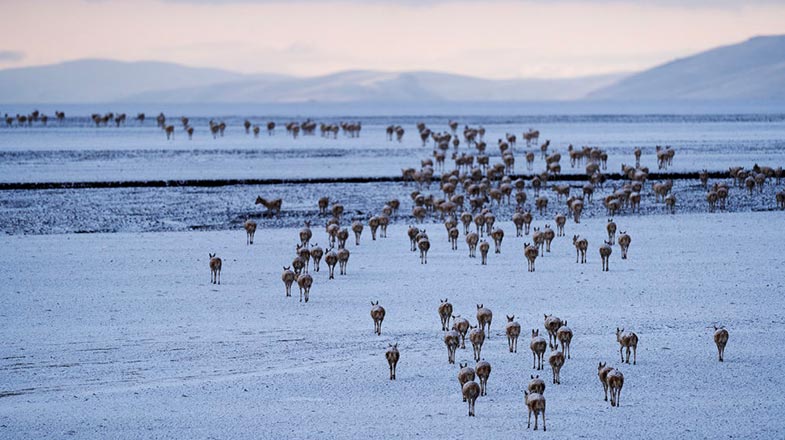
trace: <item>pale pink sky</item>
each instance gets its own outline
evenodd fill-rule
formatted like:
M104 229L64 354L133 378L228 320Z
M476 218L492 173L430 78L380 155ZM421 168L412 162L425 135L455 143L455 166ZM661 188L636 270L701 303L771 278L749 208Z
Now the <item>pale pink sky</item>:
M463 1L433 0L364 1L358 0L36 0L14 1L0 0L0 67L35 65L89 57L128 60L158 60L241 71L315 75L347 69L410 70L435 70L497 78L529 76L568 76L638 70L715 46L738 42L756 35L785 34L785 4L779 1L685 0L652 0L645 2L603 0L507 0Z

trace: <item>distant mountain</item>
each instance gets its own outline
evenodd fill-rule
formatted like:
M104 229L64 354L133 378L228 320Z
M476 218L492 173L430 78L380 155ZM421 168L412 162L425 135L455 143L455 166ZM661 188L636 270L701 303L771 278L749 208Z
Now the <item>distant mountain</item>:
M0 102L30 103L77 103L114 101L128 96L166 88L202 86L243 79L245 75L218 69L194 68L163 62L126 62L92 59L87 59L51 65L0 70Z
M616 83L589 93L588 97L592 99L621 100L785 100L785 36L777 36L755 37L739 44L725 46L699 53L689 57L673 61L625 78Z
M564 79L527 79L493 80L435 72L404 72L398 73L371 71L347 71L329 75L305 78L260 79L236 81L203 87L192 87L142 93L128 98L133 101L142 102L288 102L332 102L383 101L387 102L438 101L519 101L542 100L568 100L581 98L590 91L617 81L623 75L609 75Z
M296 77L280 75L248 75L217 69L193 68L165 62L124 62L105 60L81 60L52 65L0 70L0 103L90 103L113 102L198 103L221 102L230 103L253 102L262 103L349 102L486 101L570 100L581 98L591 91L612 84L623 75L609 75L564 79L525 79L493 80L435 72L406 72L348 71L316 77Z

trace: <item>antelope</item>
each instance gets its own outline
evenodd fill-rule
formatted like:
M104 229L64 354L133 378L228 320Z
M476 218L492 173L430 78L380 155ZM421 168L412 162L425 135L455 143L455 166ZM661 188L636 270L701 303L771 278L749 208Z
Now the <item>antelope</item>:
M555 216L555 221L557 228L556 235L559 236L564 236L564 227L566 223L566 216L560 213Z
M532 236L534 244L538 249L538 253L544 253L544 248L545 238L542 231L539 228L535 227Z
M338 256L336 252L331 248L330 248L327 253L324 257L326 264L328 265L329 277L328 279L334 279L334 268L338 261Z
M472 344L475 362L479 362L483 343L485 340L485 334L482 328L478 328L478 326L472 326L469 334L469 338Z
M517 353L517 341L521 331L521 327L519 323L514 321L515 315L509 316L508 314L506 317L508 322L507 323L505 329L508 341L509 352L513 353Z
M524 220L523 213L519 212L515 212L512 217L512 220L516 227L516 237L520 237L523 236L522 230L523 231Z
M453 250L457 250L457 243L459 235L459 231L457 227L452 227L448 232L449 239L451 244L451 249Z
M485 330L487 325L487 333L490 337L490 327L492 320L493 315L491 309L485 308L483 304L477 304L477 318L478 324L481 330Z
M350 252L344 248L340 248L337 253L337 257L339 266L339 275L347 275L347 270L346 272L348 261L350 256Z
M495 253L501 253L500 249L504 236L504 231L500 228L496 228L490 234L494 241L495 247Z
M584 238L574 234L573 239L573 243L576 249L576 263L579 263L579 256L580 258L580 263L582 264L586 263L586 252L588 248L588 241Z
M612 252L611 244L609 241L605 241L603 245L601 245L599 249L599 253L601 257L602 263L602 271L609 271L609 258Z
M393 344L388 344L388 348L385 353L385 356L388 362L389 367L390 371L390 380L396 380L396 369L400 356L399 351L397 347L397 343Z
M338 241L338 248L341 249L345 248L349 235L348 229L344 228L341 229L340 228L336 234L336 237Z
M543 379L540 378L539 375L530 375L531 380L528 384L527 389L529 393L533 393L544 394L545 389L546 385Z
M466 241L468 245L469 249L469 258L475 258L477 244L479 240L478 234L474 232L466 234Z
M209 253L209 265L211 272L211 284L220 284L220 277L222 264L222 260L215 256L217 255L213 253Z
M637 360L637 352L638 336L633 332L625 332L623 328L619 329L617 326L616 333L617 342L620 344L620 352L621 362L624 363L625 361L622 351L626 348L626 363L629 364L630 352L632 348L633 354L633 365L635 365Z
M285 296L290 298L291 294L291 287L295 280L295 274L290 268L284 266L281 278L285 285Z
M371 302L372 307L370 311L370 314L374 322L374 331L377 335L381 335L381 328L386 312L384 308L379 305L378 299L375 303Z
M452 329L458 331L460 338L460 348L465 349L465 337L468 330L470 326L469 321L466 319L459 316L453 316L453 325Z
M487 241L483 240L479 245L480 250L481 254L481 264L486 266L487 262L487 257L490 247L489 243Z
M606 375L607 386L610 391L611 397L611 407L617 407L620 405L619 400L621 390L623 386L624 380L624 376L619 370L615 369L611 369Z
M464 384L471 381L474 381L475 377L475 371L472 367L468 367L468 363L459 363L460 369L457 376L460 385L462 390ZM464 397L463 401L466 402L466 397Z
M292 263L292 267L296 275L298 275L304 270L305 266L305 261L299 254L299 247L298 249L298 255L293 259Z
M469 411L468 409L468 414L471 418L475 416L475 403L477 398L480 394L481 390L479 385L473 381L469 381L463 385L462 389L462 393L464 401L468 401Z
M252 245L257 226L256 222L252 220L247 220L244 224L244 229L246 230L247 236L247 245Z
M567 355L567 359L570 359L570 346L573 335L572 331L567 325L566 319L556 333L556 338L561 344L563 348L563 352Z
M555 233L550 227L547 223L543 232L543 238L545 243L546 251L550 253L550 246L552 241L555 237Z
M542 394L536 393L529 393L528 391L524 391L525 395L525 402L528 409L528 420L527 429L531 427L531 416L534 412L535 422L534 430L538 430L538 418L541 413L543 425L543 431L547 431L545 417L546 400Z
M312 237L312 231L309 226L311 225L310 221L305 221L304 226L299 232L299 238L302 246L308 246Z
M729 336L728 331L722 326L718 327L715 325L714 327L715 331L714 336L714 340L718 350L719 361L722 362L724 361L724 352Z
M363 229L363 225L362 223L358 221L354 221L351 226L351 228L355 235L356 242L356 246L360 246L360 239Z
M430 248L430 241L426 238L422 238L417 241L418 250L420 250L420 254L421 264L427 264L427 254Z
M547 341L543 337L539 336L539 330L533 329L531 339L530 346L533 356L533 368L539 370L543 370L543 357L547 347Z
M605 396L604 400L608 402L608 391L607 376L609 372L613 370L613 368L607 366L607 363L599 362L598 367L598 378L602 385L604 390Z
M524 254L528 262L528 272L535 272L535 261L538 255L538 251L537 247L532 245L529 243L524 243Z
M313 279L309 273L303 273L297 278L297 282L300 290L300 302L302 302L304 296L306 304L308 302L310 289L313 283Z
M477 375L479 379L480 387L480 396L487 395L487 383L489 376L491 372L491 364L483 359L476 364L475 369Z
M296 245L296 251L298 258L300 258L303 263L301 270L307 273L310 270L308 270L310 258L310 251L307 247L300 245ZM299 270L298 273L299 275Z
M627 252L631 241L631 237L625 232L621 230L618 240L619 245L621 249L622 259L627 259Z
M558 329L562 326L562 322L559 318L549 314L544 314L544 327L548 334L548 345L553 349L554 345L557 341L556 336Z
M557 343L554 347L556 351L552 352L549 357L549 363L552 368L553 376L553 384L560 384L560 371L565 361L565 356L563 352L558 350L560 349Z
M167 139L168 140L174 140L174 127L173 125L169 125L164 128Z
M615 243L615 236L617 228L617 226L613 220L614 219L608 219L608 224L607 222L606 228L608 235L608 240L610 245L614 245Z
M459 343L461 339L461 334L457 331L453 329L445 333L444 342L447 347L448 351L448 360L449 364L454 364L455 352L458 347Z
M416 251L417 243L417 237L420 232L418 228L417 228L412 225L410 225L407 231L407 234L410 240L410 249L412 252Z
M530 231L530 226L533 220L533 216L530 211L525 211L523 214L524 231L525 235L528 235Z
M666 208L671 214L675 214L676 197L672 194L670 194L665 197L665 202Z
M444 301L440 300L440 304L438 308L438 312L441 320L442 326L442 331L449 331L449 323L451 315L452 315L453 307L451 303L449 303L446 297Z
M323 249L316 244L311 247L310 253L314 264L314 271L319 273L319 264L322 257L324 253Z
M281 208L282 204L282 199L278 198L279 199L273 199L269 200L262 197L258 196L254 204L260 204L264 206L268 210L266 215L271 216L276 215L280 215Z
M543 215L548 205L548 200L545 196L541 196L536 198L535 202L535 206L537 210L538 210L540 215Z

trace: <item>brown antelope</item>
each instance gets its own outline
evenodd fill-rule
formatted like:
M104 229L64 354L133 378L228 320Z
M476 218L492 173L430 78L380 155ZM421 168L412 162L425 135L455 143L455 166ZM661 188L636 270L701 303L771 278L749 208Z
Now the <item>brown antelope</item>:
M610 392L611 396L611 407L617 407L620 405L619 401L620 393L624 383L624 376L618 369L612 369L607 373L606 378L607 386Z
M313 261L314 271L319 273L319 264L321 259L324 254L324 252L322 248L317 245L319 244L313 244L310 250L311 258Z
M338 248L341 249L345 248L349 235L348 229L344 228L340 228L336 234L336 237L338 241Z
M257 228L257 225L255 221L248 219L244 224L244 229L246 230L247 236L247 245L252 245L253 243L254 236Z
M538 252L544 254L545 250L544 247L545 241L545 237L543 233L539 228L535 227L533 232L532 237L534 244L538 249Z
M310 221L305 221L304 226L299 232L299 238L302 246L308 246L312 237L312 231L309 226L311 225Z
M609 241L605 241L603 245L601 245L599 249L599 253L601 257L602 263L602 271L609 271L609 258L612 252L611 244Z
M340 248L337 253L337 258L339 266L339 275L347 275L347 266L350 255L350 252L345 248Z
M508 340L509 352L513 353L517 353L517 342L521 331L521 327L519 323L514 321L515 315L509 316L508 314L506 317L508 321L505 328L506 335Z
M477 318L478 324L481 330L485 331L490 337L490 328L492 320L493 315L491 309L485 308L483 304L477 304Z
M305 260L300 256L298 251L298 254L293 260L291 265L296 275L299 275L304 270L305 266Z
M476 363L475 370L479 380L480 388L480 395L482 396L487 395L487 383L489 376L491 372L491 364L483 359Z
M631 348L633 353L633 365L635 365L637 360L637 351L638 337L636 333L632 332L625 332L623 328L620 330L617 326L616 333L617 342L620 344L620 350L621 362L624 363L625 361L622 351L626 349L626 363L629 364L630 354Z
M388 348L385 353L385 356L388 362L389 367L390 371L390 380L396 380L396 369L400 356L399 351L397 347L397 343L393 344L388 344Z
M307 273L309 268L309 264L311 256L310 255L310 251L307 247L300 245L296 245L296 250L297 256L303 261L303 267L299 270L303 270ZM296 272L299 274L299 271Z
M478 234L474 232L471 232L466 235L466 241L469 248L469 258L476 258L476 249L479 238Z
M463 389L463 385L468 382L475 380L475 371L472 367L468 367L468 363L459 363L460 369L458 373L458 378L461 389ZM466 398L464 396L464 402L466 402Z
M485 340L485 333L482 328L478 328L477 326L473 326L469 332L469 338L472 344L475 362L479 362L483 343Z
M531 379L527 386L528 393L533 393L544 394L546 386L545 381L538 376L540 375L530 375Z
M462 223L464 227L464 231L465 235L469 235L469 228L473 220L471 213L467 212L463 212L460 217L461 223Z
M451 244L451 249L456 251L458 247L457 243L459 236L459 231L457 227L452 227L448 232L449 239Z
M259 204L264 205L268 212L264 215L272 216L276 215L280 215L281 208L282 204L282 199L278 198L279 199L273 199L269 200L262 197L258 196L254 204Z
M539 370L543 370L543 357L547 347L547 341L543 337L539 336L539 330L533 329L531 339L530 346L533 356L533 368Z
M468 414L471 418L475 416L475 403L477 398L480 394L481 390L479 385L473 381L469 381L463 385L462 390L462 394L465 401L468 401L469 411L468 409Z
M325 261L328 266L329 275L328 279L334 279L334 268L338 261L338 256L336 252L331 248L330 248L324 257Z
M619 245L621 250L622 259L627 259L627 253L629 246L631 242L631 238L625 231L621 231L618 240Z
M300 302L302 302L304 297L306 304L309 300L309 294L313 281L313 279L309 273L303 273L297 278L297 282L300 290Z
M533 216L531 212L526 210L523 214L524 232L525 235L528 235L530 231L530 227L533 220Z
M564 236L564 227L566 223L566 216L560 213L555 216L555 223L557 227L557 231L556 232L557 236Z
M319 213L320 215L324 215L327 213L327 209L329 205L329 197L325 196L320 198L319 198L317 204L318 202Z
M545 245L546 251L546 252L550 252L550 246L552 241L555 237L555 233L550 227L547 223L544 230L543 231L543 237Z
M560 384L560 371L565 361L565 356L563 352L558 350L560 349L557 343L554 347L555 351L552 352L549 357L549 363L552 368L553 376L553 384Z
M573 243L576 249L576 263L579 263L579 258L581 264L586 263L586 252L588 248L588 242L586 239L576 235L573 235Z
M358 221L354 221L351 226L351 228L355 235L356 242L356 246L360 246L360 239L363 229L363 225L362 223Z
M718 327L715 325L714 327L715 331L714 336L714 340L718 350L719 361L722 362L724 361L724 352L729 336L728 331L722 326Z
M168 140L174 140L174 127L173 125L169 125L164 128L167 139Z
M418 249L420 250L420 254L421 264L427 264L427 254L430 248L430 242L427 237L423 238L420 238L417 242Z
M562 321L557 317L555 317L551 314L544 314L544 327L548 334L548 344L552 350L557 340L556 337L557 330L562 326Z
M487 262L487 257L490 247L489 243L487 241L483 240L479 245L481 256L481 264L486 266Z
M598 367L598 377L603 387L605 395L604 400L608 402L608 391L607 376L609 372L613 370L613 368L607 366L607 363L599 362Z
M528 262L528 272L535 272L535 261L538 255L538 251L537 247L528 243L524 243L524 254Z
M523 232L524 220L523 213L519 212L515 212L512 217L512 220L516 227L516 237L520 237L523 236Z
M495 247L495 253L501 253L500 249L504 236L504 231L500 228L495 228L490 234L494 241Z
M617 226L613 220L614 219L608 219L608 224L607 222L606 228L608 235L608 240L610 245L614 245L615 243L615 236L617 228Z
M417 245L417 237L420 232L418 228L417 228L412 225L410 225L407 230L407 234L410 240L410 249L412 252L416 251Z
M291 295L291 287L294 282L296 277L294 272L288 267L283 267L283 270L281 278L285 285L285 296L290 297Z
M209 261L209 265L211 273L211 284L220 284L220 277L221 273L222 261L220 258L216 257L216 254L210 252L209 256L210 260Z
M672 214L675 214L676 204L676 199L675 195L671 194L670 194L665 197L665 203L667 211Z
M370 311L370 314L374 322L374 331L377 335L381 335L381 328L386 312L384 308L379 305L378 299L375 303L371 302L372 307Z
M544 215L545 211L546 210L548 205L548 201L547 197L541 196L540 196L536 198L535 202L535 206L538 211L540 215Z
M458 347L461 340L461 334L455 330L451 330L446 332L444 338L444 342L447 347L448 351L448 361L451 365L455 363L455 352Z
M535 422L534 430L538 430L538 418L541 414L543 426L543 431L547 431L545 417L546 401L543 395L538 393L530 393L525 390L525 402L528 409L528 421L527 428L531 428L531 416L534 412Z
M460 348L465 349L465 337L467 333L470 326L468 319L463 318L459 316L453 316L453 325L452 329L458 331L460 338Z
M562 326L557 330L556 337L563 347L563 351L566 355L569 360L570 358L570 346L573 335L572 331L567 325L566 319L562 324Z
M453 307L451 303L449 303L446 297L444 301L440 300L440 304L438 308L438 312L441 319L442 327L442 331L449 331L449 323L451 315L452 315Z

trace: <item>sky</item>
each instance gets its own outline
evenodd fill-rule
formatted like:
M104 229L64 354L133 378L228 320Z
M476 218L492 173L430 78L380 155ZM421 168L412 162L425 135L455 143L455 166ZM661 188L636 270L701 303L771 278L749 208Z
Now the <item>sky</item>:
M132 61L155 60L250 73L278 73L305 76L319 75L350 69L442 71L491 78L564 77L636 71L720 45L736 43L757 35L785 34L785 0L650 0L641 2L618 0L390 0L0 0L0 68L40 65L84 58L103 58Z

